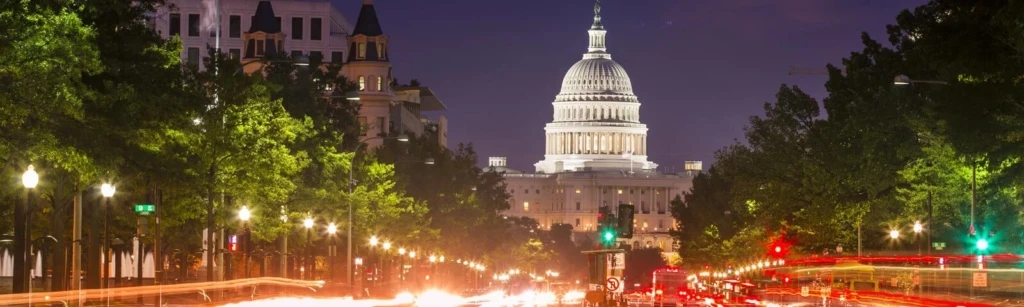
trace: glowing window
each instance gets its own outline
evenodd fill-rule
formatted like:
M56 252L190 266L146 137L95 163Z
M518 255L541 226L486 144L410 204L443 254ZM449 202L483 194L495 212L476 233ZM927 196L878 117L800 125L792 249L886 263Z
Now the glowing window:
M529 211L530 204L528 203L530 202L524 202L523 206L523 210L525 211Z
M364 43L358 43L357 58L360 59L364 59L366 55L366 44Z
M360 76L358 77L359 89L360 91L364 91L365 89L365 78L364 76Z
M383 80L382 77L378 76L376 82L377 80L377 90L378 92L382 91Z
M620 195L623 194L623 190L619 189L618 191L618 195L619 193Z
M580 194L581 192L581 190L580 189L576 189L576 194Z

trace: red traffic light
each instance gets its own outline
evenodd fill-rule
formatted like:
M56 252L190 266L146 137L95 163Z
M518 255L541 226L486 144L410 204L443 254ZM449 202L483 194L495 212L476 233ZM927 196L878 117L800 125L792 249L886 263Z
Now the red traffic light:
M782 247L778 245L777 244L774 248L774 252L777 254L781 253L782 251Z

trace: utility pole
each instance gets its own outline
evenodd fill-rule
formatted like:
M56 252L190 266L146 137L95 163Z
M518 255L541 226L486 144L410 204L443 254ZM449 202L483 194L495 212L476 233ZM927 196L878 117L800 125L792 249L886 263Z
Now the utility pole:
M927 255L931 255L932 235L932 220L933 214L932 193L929 189L927 196L927 222L926 226L928 227L927 242L927 246L928 250Z

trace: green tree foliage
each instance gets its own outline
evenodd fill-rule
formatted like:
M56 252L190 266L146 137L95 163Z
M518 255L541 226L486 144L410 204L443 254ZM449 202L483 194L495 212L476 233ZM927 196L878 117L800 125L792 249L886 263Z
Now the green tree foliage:
M419 137L406 142L389 142L376 151L379 161L394 164L401 185L408 195L419 201L423 201L429 209L427 215L431 228L439 231L438 248L462 257L473 257L494 252L502 243L507 226L499 213L507 209L510 196L506 191L504 181L500 174L485 171L477 167L477 156L471 145L461 145L453 150L442 147L428 137ZM434 164L424 164L425 159L433 159Z
M891 49L862 34L863 49L844 58L845 74L832 66L826 87L828 95L821 104L795 87L782 86L774 102L765 104L765 115L753 117L746 128L743 142L718 151L715 168L730 184L725 197L715 197L725 189L702 189L700 180L695 181L693 202L702 203L718 198L752 219L740 226L747 229L784 230L793 237L798 249L811 252L837 245L856 246L857 227L863 228L865 249L883 248L885 231L892 228L908 229L910 224L927 216L926 204L928 192L932 192L935 216L929 227L946 242L961 241L969 225L972 169L977 173L976 213L980 233L992 232L1015 245L1021 243L1019 210L1013 204L1020 202L1022 143L1019 136L1024 89L1018 84L1022 71L1021 4L995 1L982 3L936 0L913 10L902 12L888 29ZM685 221L683 235L696 235L685 249L710 249L704 243L729 240L720 224L687 233ZM920 83L899 87L893 85L893 77L904 74L916 80L938 80L949 85Z

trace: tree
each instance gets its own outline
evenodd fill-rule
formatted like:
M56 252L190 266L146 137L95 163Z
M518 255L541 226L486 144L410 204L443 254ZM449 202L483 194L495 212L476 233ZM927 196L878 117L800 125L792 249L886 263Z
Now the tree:
M624 276L624 280L628 281L628 284L639 283L643 285L648 285L652 279L653 272L657 269L666 267L667 265L660 248L646 248L632 249L627 252Z
M394 164L400 186L414 199L424 202L429 209L427 216L431 228L439 232L438 248L463 257L474 257L495 251L505 238L506 223L499 213L508 209L510 196L506 191L504 181L500 174L484 171L477 167L477 156L471 145L460 144L455 150L450 150L439 145L424 135L405 143L389 142L375 152L380 161ZM429 158L435 162L429 166L422 162Z

